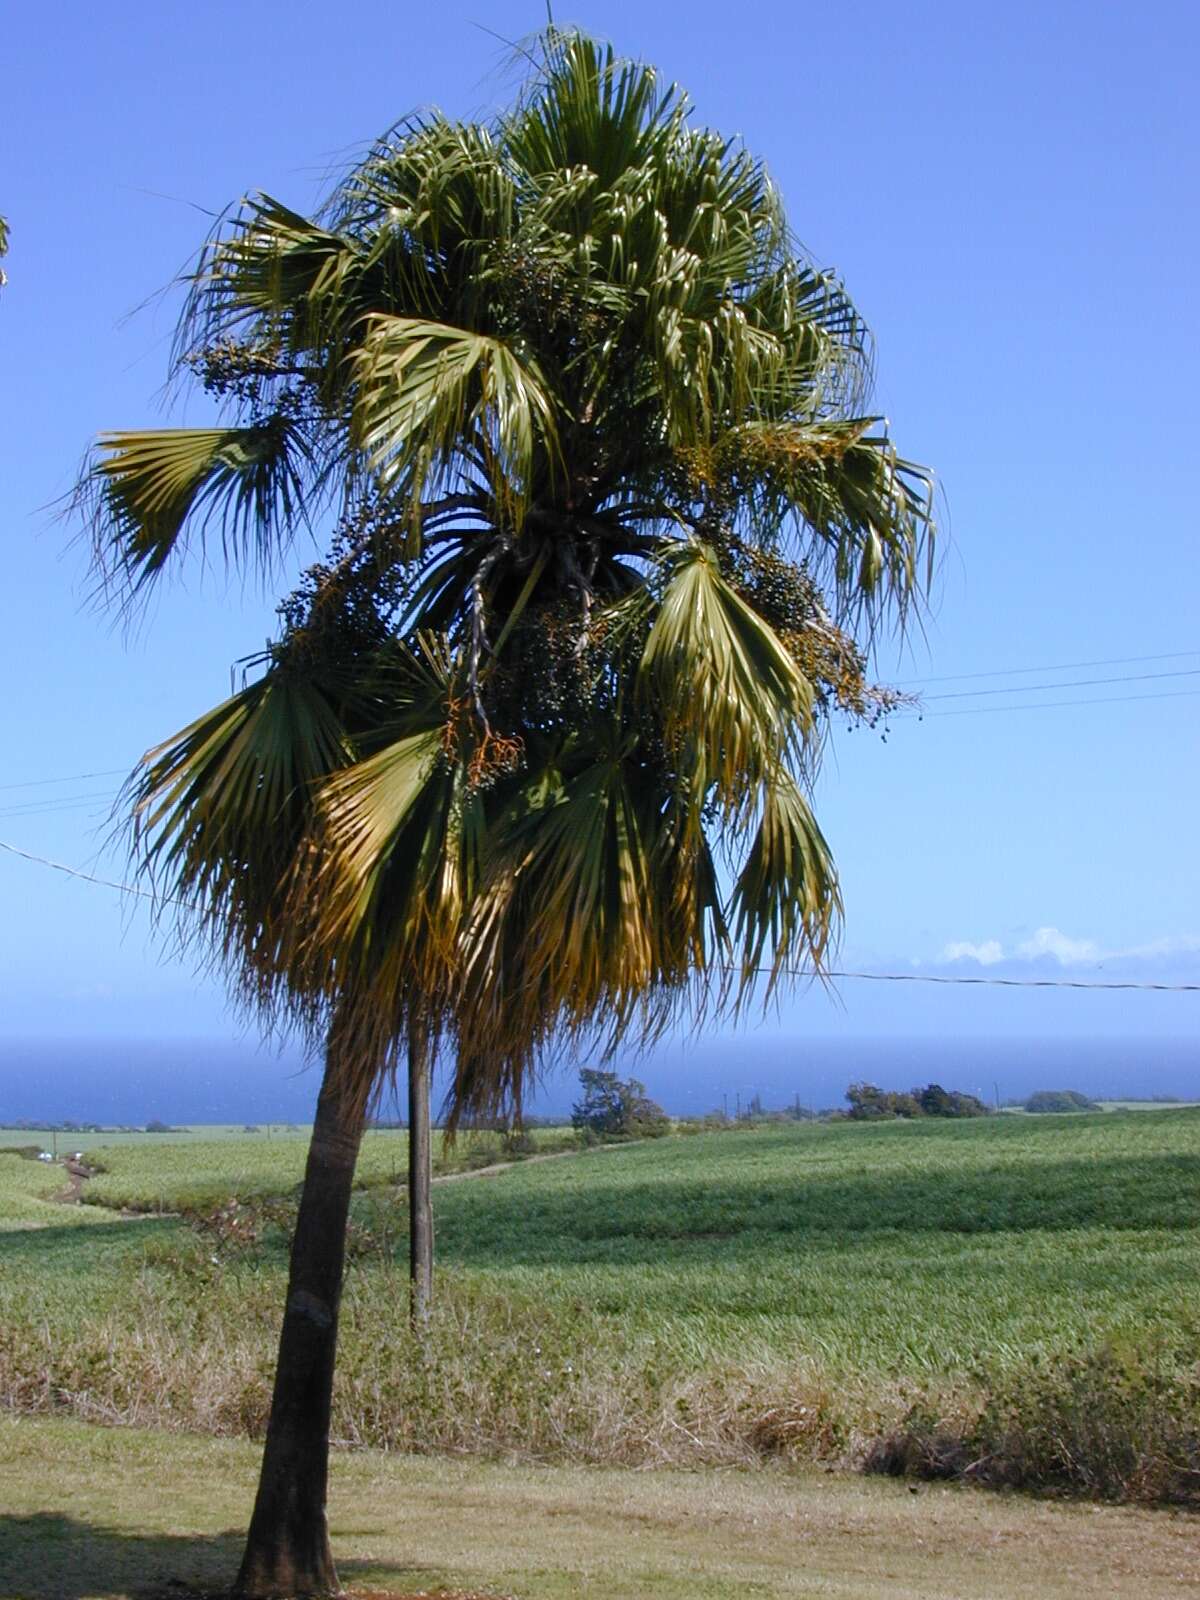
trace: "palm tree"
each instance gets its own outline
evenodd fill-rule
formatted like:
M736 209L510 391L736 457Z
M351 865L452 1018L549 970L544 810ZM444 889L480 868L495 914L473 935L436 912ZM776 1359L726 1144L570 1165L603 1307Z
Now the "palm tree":
M249 1000L326 1035L326 1064L296 1237L264 1469L238 1590L245 1595L328 1592L336 1585L323 1514L343 1231L356 1151L371 1094L405 1050L419 1064L441 1048L455 1061L448 1118L518 1107L531 1072L556 1048L654 1037L679 1014L716 1014L822 961L840 909L835 871L806 795L830 712L872 717L890 702L867 681L865 649L885 618L903 620L927 573L933 533L928 475L899 458L868 406L870 338L840 282L802 258L765 169L738 145L692 125L685 95L578 33L551 29L538 41L536 69L514 108L486 127L429 116L393 128L310 219L261 194L245 201L204 249L193 277L176 356L227 408L219 426L109 434L82 491L102 570L120 598L131 601L205 532L219 532L226 557L267 565L332 507L339 538L284 613L281 636L246 689L149 756L132 781L137 858Z

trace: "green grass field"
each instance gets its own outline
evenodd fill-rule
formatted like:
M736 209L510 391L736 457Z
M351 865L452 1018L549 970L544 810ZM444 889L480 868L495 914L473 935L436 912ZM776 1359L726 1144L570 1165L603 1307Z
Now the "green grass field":
M56 1226L64 1223L103 1222L103 1214L84 1207L73 1207L68 1210L56 1203L54 1197L67 1189L67 1178L61 1166L49 1166L0 1151L0 1252L3 1252L3 1232L12 1230Z
M218 1203L227 1198L287 1194L302 1180L308 1144L307 1136L287 1135L279 1137L230 1133L218 1138L189 1137L174 1144L152 1142L109 1144L101 1135L84 1142L86 1157L106 1168L87 1184L87 1204L147 1211L172 1211L182 1207ZM364 1137L357 1172L361 1184L397 1182L406 1172L407 1140L402 1131L370 1132Z
M288 1194L302 1180L308 1144L308 1130L263 1129L253 1134L233 1125L182 1129L170 1135L101 1133L57 1136L60 1155L79 1150L102 1170L87 1185L84 1198L88 1206L159 1213L215 1204L230 1198L246 1199ZM370 1130L363 1139L355 1180L363 1188L395 1185L407 1171L407 1136L402 1130ZM464 1136L451 1150L435 1135L435 1162L439 1171L463 1170L492 1151L499 1159L500 1147L496 1136ZM570 1130L536 1129L531 1136L535 1147L548 1152L571 1145ZM0 1158L5 1144L50 1145L49 1135L0 1129ZM40 1166L47 1187L61 1189L65 1183L60 1168Z
M857 1457L899 1425L966 1428L988 1396L1037 1394L1044 1373L1067 1374L1041 1409L1065 1406L1063 1429L1084 1426L1099 1391L1131 1395L1121 1427L1144 1430L1140 1407L1165 1383L1185 1434L1200 1384L1200 1110L972 1121L781 1126L669 1139L513 1166L494 1176L437 1185L438 1304L426 1346L416 1350L405 1322L404 1197L388 1181L403 1170L403 1136L380 1132L367 1141L345 1305L335 1431L347 1443L602 1462L748 1462L772 1455ZM251 1433L264 1423L285 1264L283 1240L268 1229L254 1250L225 1250L171 1217L125 1222L107 1207L135 1204L169 1211L186 1200L287 1192L300 1176L304 1144L259 1138L110 1146L84 1207L53 1206L34 1191L55 1181L48 1168L0 1156L0 1399L19 1410L69 1409L82 1417Z

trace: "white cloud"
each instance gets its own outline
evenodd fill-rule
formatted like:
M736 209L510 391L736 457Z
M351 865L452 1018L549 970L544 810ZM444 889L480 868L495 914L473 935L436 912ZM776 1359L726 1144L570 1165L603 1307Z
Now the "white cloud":
M977 944L965 941L948 942L942 950L941 959L947 962L969 960L985 966L996 964L1004 959L1004 949L998 940L990 939Z
M1037 962L1048 958L1065 967L1124 962L1162 962L1200 956L1200 937L1193 935L1164 936L1141 944L1110 947L1094 939L1073 937L1052 926L1041 926L1030 937L1008 946L996 937L977 941L956 940L945 943L936 960L944 965L968 961L987 968L1002 962L1014 963Z
M1044 956L1051 956L1064 966L1099 960L1104 953L1094 941L1089 939L1074 939L1053 927L1040 927L1031 938L1017 945L1016 954L1029 959L1037 959Z

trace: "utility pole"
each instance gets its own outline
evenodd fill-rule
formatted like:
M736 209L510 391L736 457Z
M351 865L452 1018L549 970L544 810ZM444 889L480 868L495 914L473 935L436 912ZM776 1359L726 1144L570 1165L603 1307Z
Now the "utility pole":
M409 1159L408 1184L410 1211L410 1315L413 1326L418 1329L427 1321L432 1297L433 1225L431 1202L430 1058L428 1031L424 1022L414 1022L410 1027L408 1073L409 1103Z

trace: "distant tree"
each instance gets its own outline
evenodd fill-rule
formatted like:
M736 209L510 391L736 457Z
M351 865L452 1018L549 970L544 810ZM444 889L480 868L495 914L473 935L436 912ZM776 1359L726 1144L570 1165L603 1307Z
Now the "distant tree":
M961 1117L969 1117L986 1116L992 1114L991 1108L981 1099L973 1095L958 1091L952 1091L950 1096L952 1108L950 1115Z
M178 1130L165 1122L157 1119L152 1119L145 1126L145 1132L154 1134L171 1133L178 1131Z
M880 1088L867 1082L850 1083L846 1093L846 1098L850 1105L849 1116L856 1120L877 1120L893 1114L886 1104L888 1098Z
M924 1109L920 1097L920 1091L914 1090L907 1093L901 1092L891 1093L886 1096L887 1101L893 1115L903 1118L912 1118L927 1114Z
M909 1093L885 1091L870 1083L852 1083L845 1094L850 1104L849 1117L856 1120L878 1120L886 1118L905 1118L931 1117L954 1118L988 1115L988 1107L974 1095L948 1090L935 1083L913 1088Z
M912 1091L918 1102L922 1113L929 1116L953 1116L951 1096L943 1087L935 1083L931 1083L923 1089Z
M621 1080L615 1073L583 1068L579 1074L583 1097L572 1109L572 1126L586 1136L614 1139L656 1137L669 1131L669 1120L661 1107L647 1096L645 1085L636 1079Z
M1078 1091L1068 1090L1048 1091L1044 1090L1035 1092L1024 1102L1024 1109L1028 1112L1036 1114L1094 1111L1099 1109L1096 1102Z

